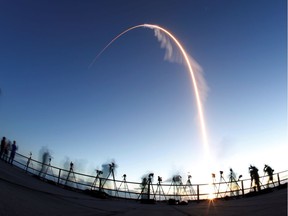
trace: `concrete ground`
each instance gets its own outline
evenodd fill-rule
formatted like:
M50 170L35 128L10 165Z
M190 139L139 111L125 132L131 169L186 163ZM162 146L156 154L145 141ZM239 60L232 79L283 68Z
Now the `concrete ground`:
M194 202L187 205L169 205L165 203L149 204L141 204L140 202L128 200L106 199L95 198L84 194L63 189L63 188L46 183L25 173L24 171L0 161L0 216L35 216L58 215L81 216L112 215L135 216L147 215L152 216L161 215L170 216L168 215L178 216L189 215L193 216L200 215L219 215L223 216L238 215L251 215L255 216L272 215L287 216L287 189L275 189L273 192L246 198L231 200L225 200L203 201L198 203Z

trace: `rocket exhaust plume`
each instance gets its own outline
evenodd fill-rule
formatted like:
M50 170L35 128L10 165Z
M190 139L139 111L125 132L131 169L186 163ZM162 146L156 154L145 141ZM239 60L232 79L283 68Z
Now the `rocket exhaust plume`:
M200 125L203 143L204 150L206 159L208 159L209 151L208 141L205 121L203 107L203 103L206 96L207 88L205 80L201 73L201 67L197 64L195 60L188 55L184 48L179 41L174 35L164 28L157 25L151 24L141 24L129 28L118 35L109 42L100 52L94 59L89 66L90 69L94 63L99 56L115 41L120 37L130 31L137 28L149 28L154 30L155 35L160 43L162 48L166 48L166 51L164 59L169 61L182 63L182 59L185 62L190 74L194 90ZM183 57L178 59L173 58L173 47L169 40L174 42L180 51Z

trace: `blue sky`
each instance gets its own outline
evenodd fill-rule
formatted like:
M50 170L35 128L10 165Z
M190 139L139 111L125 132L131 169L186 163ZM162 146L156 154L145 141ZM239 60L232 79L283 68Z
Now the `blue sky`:
M157 1L100 1L2 1L0 9L1 40L0 45L0 135L17 141L20 153L27 155L31 151L36 159L40 149L45 146L51 150L53 156L52 165L63 166L66 157L75 162L75 170L92 174L104 164L114 159L118 165L117 178L127 173L127 180L139 181L142 175L150 171L166 179L177 173L185 175L189 172L197 183L210 182L206 175L221 170L228 171L230 167L243 176L249 178L248 167L252 163L262 171L266 162L277 171L282 171L287 169L283 161L287 151L287 24L286 20L287 12L286 1L278 0L229 1L225 0L203 1L179 0ZM204 107L210 148L213 162L208 169L203 167L204 162L202 141L200 133L192 83L185 64L172 63L164 60L165 50L161 49L152 29L138 28L127 33L112 44L95 62L91 68L87 68L97 54L117 35L129 27L149 22L161 26L173 33L181 42L189 54L201 65L209 91Z

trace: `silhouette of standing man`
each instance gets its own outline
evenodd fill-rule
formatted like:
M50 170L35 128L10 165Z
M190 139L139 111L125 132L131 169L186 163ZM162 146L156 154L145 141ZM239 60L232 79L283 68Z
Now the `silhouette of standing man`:
M12 145L11 150L10 156L8 162L8 163L12 164L14 160L15 154L18 148L16 145L16 141L14 140Z
M3 137L1 141L1 145L0 149L1 147L0 152L0 157L2 160L2 156L3 156L6 144L6 137Z
M273 179L273 174L274 170L269 166L265 164L264 169L263 171L268 174L269 178L267 183L269 187L269 182L271 181L275 187Z
M260 185L260 181L259 177L258 170L255 166L250 165L249 170L251 178L251 187L254 179L254 182L256 186L258 191L262 190L261 189Z

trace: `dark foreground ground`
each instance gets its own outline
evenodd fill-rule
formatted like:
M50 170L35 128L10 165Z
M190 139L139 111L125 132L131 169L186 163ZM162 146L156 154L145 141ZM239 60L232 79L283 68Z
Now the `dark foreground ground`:
M197 203L191 203L182 206L170 205L165 203L151 204L142 204L138 202L129 200L98 199L84 194L63 189L59 187L48 184L26 174L25 172L0 161L0 215L7 216L37 216L54 216L59 215L76 216L113 215L135 216L147 215L151 216L158 215L172 216L195 215L219 215L223 216L238 215L251 215L255 216L272 215L287 216L287 189L276 189L272 192L247 198L232 200L216 200L213 202L205 201Z

